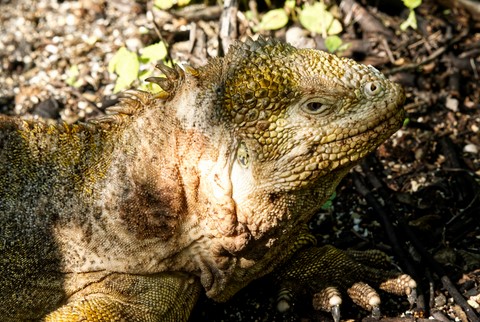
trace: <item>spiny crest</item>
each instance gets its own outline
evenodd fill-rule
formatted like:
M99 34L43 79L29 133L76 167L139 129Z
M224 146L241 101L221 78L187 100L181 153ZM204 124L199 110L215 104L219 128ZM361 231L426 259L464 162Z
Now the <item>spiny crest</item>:
M153 106L155 100L168 100L174 97L176 91L182 84L185 77L185 72L198 77L198 71L192 67L186 65L184 71L180 66L176 65L172 68L161 63L156 65L156 68L160 70L166 77L150 77L145 80L154 83L161 87L163 91L156 94L152 94L148 92L139 90L128 90L122 93L118 100L120 101L117 105L107 108L107 112L112 113L92 121L93 124L106 124L110 123L121 124L128 120L130 116L137 114L148 106Z
M96 124L106 124L110 123L121 124L125 122L130 116L137 114L146 107L151 106L153 102L157 97L154 96L150 93L144 91L138 90L127 90L120 95L119 99L119 103L113 106L107 108L107 112L112 113L107 115L103 116L91 121L91 123Z
M6 124L17 124L14 126L19 126L20 134L25 140L29 140L29 137L41 137L45 135L60 136L64 135L69 136L75 136L81 133L85 134L88 132L91 136L98 131L97 124L94 122L79 122L71 124L64 122L52 123L48 123L31 120L23 120L12 118L7 118L0 121L7 122L1 125L5 128Z
M162 63L160 63L155 66L167 77L150 77L145 80L156 84L163 89L164 92L162 92L156 95L156 98L167 99L173 97L177 89L182 83L185 77L185 72L186 72L194 76L198 76L198 71L194 68L190 66L186 65L184 66L185 70L182 69L179 65L175 65L173 68L169 67Z
M162 63L156 64L156 68L160 70L166 77L150 77L146 79L146 81L154 83L161 87L164 91L168 94L174 93L178 83L182 81L184 77L184 73L182 69L177 65L174 66L174 68L171 68Z

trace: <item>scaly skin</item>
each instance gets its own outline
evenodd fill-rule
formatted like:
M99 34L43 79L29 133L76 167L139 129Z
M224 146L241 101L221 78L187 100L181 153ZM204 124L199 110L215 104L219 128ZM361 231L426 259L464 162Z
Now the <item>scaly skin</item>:
M118 113L88 124L50 126L0 116L0 272L0 316L6 320L46 319L50 321L72 321L86 317L93 321L100 316L109 321L114 319L163 321L186 319L201 287L215 300L224 301L251 281L271 271L292 255L287 249L294 243L302 227L332 193L340 180L350 168L398 129L403 121L404 91L373 68L316 50L300 49L275 41L260 40L234 44L225 58L212 59L205 67L185 69L161 67L167 75L166 79L152 78L167 91L159 96L132 90L113 111Z

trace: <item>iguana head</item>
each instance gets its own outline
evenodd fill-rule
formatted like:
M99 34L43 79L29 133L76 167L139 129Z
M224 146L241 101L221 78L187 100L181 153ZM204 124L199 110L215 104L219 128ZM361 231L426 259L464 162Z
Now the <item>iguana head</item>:
M359 64L352 60L311 49L299 49L278 41L259 39L233 45L225 58L214 59L204 67L186 70L195 78L200 90L194 107L203 115L197 124L207 121L211 137L220 136L211 140L231 156L226 164L226 172L231 188L226 193L233 201L234 219L228 218L236 227L223 237L224 252L235 258L230 279L220 287L210 286L208 295L220 299L226 298L244 283L267 272L286 246L295 241L298 230L323 204L349 169L400 128L404 118L403 104L405 97L402 88L389 80L373 67ZM163 87L171 90L175 87L167 80ZM222 218L212 218L216 225L222 226ZM244 238L233 242L241 233ZM238 246L226 247L232 243ZM205 117L207 107L209 116Z
M361 65L350 59L340 58L322 51L307 49L299 49L278 41L260 39L234 45L225 58L214 62L201 69L206 90L216 93L217 111L224 126L231 127L236 136L235 157L231 172L234 199L237 206L238 220L245 222L253 236L262 235L278 220L303 221L319 208L330 195L338 182L348 169L373 150L400 127L404 118L403 103L405 98L403 90L400 86L390 81L372 66Z

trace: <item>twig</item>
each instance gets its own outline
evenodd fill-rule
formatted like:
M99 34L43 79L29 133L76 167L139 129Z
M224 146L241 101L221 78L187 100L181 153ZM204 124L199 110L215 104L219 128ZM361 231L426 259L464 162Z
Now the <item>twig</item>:
M450 294L453 298L456 303L463 309L468 318L470 322L480 322L480 320L473 309L468 303L465 299L460 293L447 275L443 268L428 252L423 246L416 236L410 228L405 222L403 218L399 218L400 227L404 230L412 244L422 257L429 265L440 278L443 286Z
M154 9L152 11L153 1L148 1L147 4L147 9L150 13L151 18L152 17L151 21L153 25L155 32L161 41L162 41L166 48L166 52L167 52L165 61L168 63L173 64L173 60L170 53L170 48L169 44L165 40L161 33L161 30L156 21L154 13ZM149 16L148 14L147 17Z
M421 62L415 63L406 64L402 66L397 67L384 72L387 75L391 75L409 70L416 69L421 66L431 62L436 59L444 53L454 44L458 42L468 35L469 31L467 27L466 30L463 30L462 33L453 38L443 47L439 48Z
M223 50L222 54L225 54L232 43L238 38L237 24L238 0L225 0L223 10L220 19L219 41L220 43L219 50Z
M398 222L400 226L404 231L412 244L422 257L440 278L444 287L448 291L455 301L464 311L471 322L480 322L480 320L472 308L456 288L443 269L428 252L421 243L402 217L398 217ZM403 262L405 261L407 272L415 277L417 274L409 262L400 246L392 225L387 214L372 194L362 183L358 174L354 172L354 180L356 188L374 209L379 216L395 251ZM369 171L368 166L363 169L366 170L368 174L368 178L375 178L375 175ZM371 181L377 186L379 179L372 179Z
M367 317L367 318L362 319L362 322L442 322L442 321L435 319L426 319L420 318L418 319L411 317L406 318L402 317L386 317L379 319L371 317Z
M394 227L390 220L388 215L384 209L362 181L362 179L358 173L353 172L353 178L355 186L358 192L365 198L367 202L374 210L381 222L386 234L389 239L394 251L401 262L405 264L407 273L413 276L413 278L418 280L418 275L415 270L414 267L401 247Z
M380 33L388 37L393 37L393 32L389 29L385 27L382 23L367 11L364 7L359 4L354 0L343 0L340 5L340 9L347 15L351 13L355 20L355 21L359 23L363 31L367 33Z

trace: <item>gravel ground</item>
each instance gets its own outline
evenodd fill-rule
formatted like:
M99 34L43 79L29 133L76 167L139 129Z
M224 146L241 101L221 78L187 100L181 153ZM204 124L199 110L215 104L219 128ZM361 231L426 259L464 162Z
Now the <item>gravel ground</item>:
M0 66L2 71L0 75L0 97L5 103L1 105L4 113L23 115L27 113L50 118L57 118L59 113L62 120L72 122L96 115L105 104L104 100L112 95L115 75L109 74L107 70L108 62L116 51L123 45L135 52L144 46L141 33L148 24L143 7L133 1L111 1L108 6L102 1L87 0L58 2L40 0L42 1L3 1L0 13ZM75 87L69 86L66 82L71 75L70 70L72 66L78 67L78 75Z

